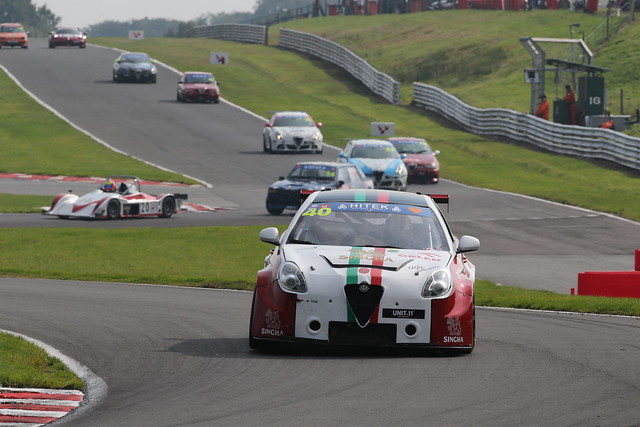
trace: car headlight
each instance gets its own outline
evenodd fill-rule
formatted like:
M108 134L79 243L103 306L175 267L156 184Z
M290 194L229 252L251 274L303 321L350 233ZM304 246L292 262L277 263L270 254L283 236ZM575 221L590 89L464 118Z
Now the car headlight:
M452 286L452 279L449 271L445 269L440 269L433 272L426 281L421 294L422 297L427 298L445 296L450 290Z
M306 281L302 272L295 263L286 261L288 262L283 263L279 271L278 282L280 286L285 292L302 293L307 291Z
M404 163L400 163L397 167L395 173L398 175L403 175L407 174L407 171L405 166Z
M284 136L280 133L276 133L275 136L276 140L278 140L279 141L284 139Z
M321 140L322 138L321 139L321 134L319 132L312 134L312 140Z
M154 74L158 73L157 72L157 70L155 66L152 66L151 68L151 72Z

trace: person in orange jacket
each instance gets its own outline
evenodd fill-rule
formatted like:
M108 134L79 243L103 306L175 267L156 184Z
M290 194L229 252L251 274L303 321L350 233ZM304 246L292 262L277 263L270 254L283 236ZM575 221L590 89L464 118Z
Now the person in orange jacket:
M535 116L539 117L545 120L549 120L549 103L546 96L544 94L540 96L540 102L535 112Z
M566 93L564 99L568 105L568 119L570 125L576 125L576 107L575 102L576 104L575 95L572 90L570 85L565 85Z

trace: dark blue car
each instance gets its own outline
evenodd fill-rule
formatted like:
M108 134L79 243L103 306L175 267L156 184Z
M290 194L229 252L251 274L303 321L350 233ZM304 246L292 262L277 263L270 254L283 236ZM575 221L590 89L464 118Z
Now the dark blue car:
M297 210L300 206L304 196L311 192L326 189L373 189L373 182L365 176L358 166L351 164L332 162L319 162L300 162L295 165L286 178L282 177L269 187L266 202L266 210L273 215L279 215L286 209Z

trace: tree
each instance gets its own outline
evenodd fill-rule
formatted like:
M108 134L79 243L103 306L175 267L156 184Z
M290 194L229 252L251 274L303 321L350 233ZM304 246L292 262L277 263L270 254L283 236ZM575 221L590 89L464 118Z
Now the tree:
M61 18L57 16L45 6L37 7L32 4L31 0L0 0L0 22L17 22L23 24L30 35L37 37L44 37L59 24Z

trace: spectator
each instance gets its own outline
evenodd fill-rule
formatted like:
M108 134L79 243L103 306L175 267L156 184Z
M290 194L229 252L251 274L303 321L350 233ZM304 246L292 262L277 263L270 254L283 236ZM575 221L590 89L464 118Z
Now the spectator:
M535 112L535 116L539 117L545 120L549 120L549 103L546 96L544 94L540 96L540 102Z
M576 103L575 96L572 90L570 85L566 85L566 94L564 98L568 105L568 120L570 125L576 125Z

